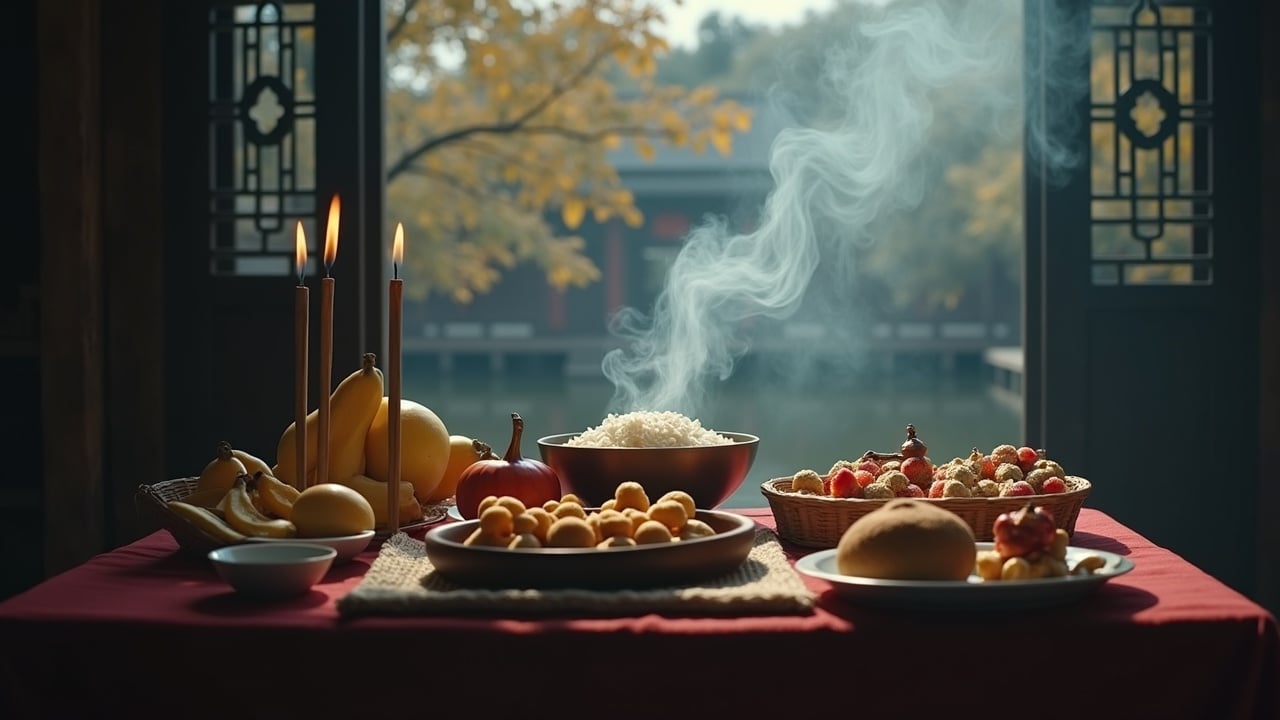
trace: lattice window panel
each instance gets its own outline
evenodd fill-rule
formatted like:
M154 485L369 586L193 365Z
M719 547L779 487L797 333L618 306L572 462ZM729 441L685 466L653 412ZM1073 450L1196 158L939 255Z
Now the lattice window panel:
M314 5L268 3L214 6L210 11L208 29L209 53L208 104L209 160L208 208L209 212L210 272L215 275L294 275L295 225L302 220L308 246L308 274L317 268L317 234L314 225L316 206L315 181Z
M1091 240L1092 280L1094 285L1207 285L1213 282L1213 188L1210 168L1213 120L1211 12L1203 3L1142 0L1122 4L1096 4L1092 9L1091 100Z

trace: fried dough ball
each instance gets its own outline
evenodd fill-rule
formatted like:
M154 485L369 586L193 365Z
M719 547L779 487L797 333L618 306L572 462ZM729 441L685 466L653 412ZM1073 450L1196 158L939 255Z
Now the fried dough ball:
M1043 492L1043 482L1049 478L1055 477L1053 471L1047 468L1036 468L1025 474L1023 480L1027 482L1034 490L1038 494Z
M1002 444L994 448L991 453L992 460L998 465L1006 463L1017 465L1018 459L1017 448L1009 444Z
M821 477L813 469L804 469L795 473L791 479L791 491L799 493L809 493L821 495L824 494L823 482Z
M513 532L518 535L521 534L533 534L536 532L539 522L534 516L525 511L514 516L513 521Z
M604 502L601 506L601 510L609 510L616 509L616 501L613 497Z
M971 490L971 495L982 497L998 497L1000 493L1000 485L994 481L989 479L983 479L978 481L977 485Z
M585 548L595 547L596 541L595 531L584 518L572 516L558 518L552 525L548 532L546 547Z
M1066 530L1062 528L1056 528L1054 536L1048 554L1052 557L1058 560L1065 561L1066 555L1066 550L1069 543L1069 536Z
M881 473L875 480L876 483L881 483L889 487L894 492L906 490L910 482L906 475L898 470L889 470Z
M1032 570L1030 562L1026 559L1022 557L1010 557L1003 564L1000 576L1002 580L1010 580L1027 579L1032 576Z
M828 476L832 476L842 468L848 468L851 470L855 470L857 466L856 462L848 460L839 460L834 463L826 474Z
M534 507L526 510L527 511L523 514L533 518L538 525L531 531L545 546L547 537L547 533L556 518L541 507Z
M627 508L621 511L632 523L632 530L631 535L634 536L634 532L642 524L649 520L647 513L634 508Z
M677 534L689 519L683 504L675 500L667 500L656 503L649 508L648 515L651 520L662 522L673 534Z
M634 547L637 543L630 536L624 535L615 535L607 537L595 546L600 549L606 549L616 547Z
M994 475L994 479L998 482L1004 482L1006 481L1015 482L1023 479L1023 474L1021 469L1018 465L1010 463L1002 463L997 466Z
M684 540L690 540L714 535L715 531L710 525L703 521L690 518L681 529L679 533L679 539Z
M997 551L991 550L979 552L976 557L975 568L977 574L985 580L1000 580L1002 576L1002 569L1004 561Z
M672 535L667 526L660 522L655 520L648 520L640 524L641 525L635 530L634 539L638 545L664 543L672 541Z
M1105 560L1100 556L1093 554L1087 554L1079 559L1071 569L1071 574L1078 575L1086 575L1091 574L1100 569L1105 565Z
M560 504L559 500L548 500L543 503L542 507L545 511L549 513L553 513Z
M519 549L523 548L532 549L541 548L543 545L536 536L530 533L521 533L513 536L507 547L511 549Z
M696 505L694 499L686 492L678 490L674 490L666 493L658 500L659 503L670 500L674 500L679 502L683 505L686 512L686 517L691 519L696 517ZM819 477L819 485L822 481Z
M634 508L643 512L647 511L650 506L650 501L642 485L633 481L626 481L617 486L615 493L615 509L621 509Z
M956 480L947 480L942 491L942 497L946 498L951 497L971 497L972 493L966 485L962 481Z
M600 532L604 539L620 536L630 538L635 528L631 519L621 512L614 510L601 510L598 522Z
M881 465L880 468L882 473L884 472L900 470L902 461L898 460L889 460Z
M489 495L480 501L477 507L477 513L479 514L484 512L489 507L497 503L499 498L493 495Z
M502 535L485 532L482 528L477 528L465 539L463 544L467 546L477 546L506 547L510 541L511 535Z
M863 490L864 498L869 499L890 499L896 497L895 491L887 485L877 481L866 486Z
M480 513L478 528L488 534L502 536L507 536L512 534L514 530L514 517L508 508L498 505L492 505Z
M526 511L526 505L519 499L512 496L500 496L496 504L500 506L505 507L509 510L513 517L520 515Z
M585 507L585 503L575 494L571 493L566 493L560 500L561 503L573 503Z
M551 513L555 518L575 517L586 521L587 515L583 506L575 503L560 503Z
M974 472L972 468L964 461L948 469L946 476L948 480L958 481L964 484L966 488L972 488L977 485L979 478L979 474Z

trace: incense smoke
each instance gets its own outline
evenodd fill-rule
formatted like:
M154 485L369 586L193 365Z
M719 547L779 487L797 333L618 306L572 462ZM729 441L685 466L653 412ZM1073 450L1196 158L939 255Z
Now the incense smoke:
M696 417L709 378L727 379L750 344L741 327L749 318L788 318L796 312L817 278L836 289L847 282L855 248L876 241L877 231L889 218L918 206L942 170L926 141L936 118L930 97L958 83L974 88L971 115L980 122L1019 123L1023 86L982 82L1022 63L1024 37L1010 28L1020 28L1020 0L892 4L852 29L846 46L828 54L822 79L839 117L821 127L788 127L775 137L769 168L775 185L761 209L757 228L746 234L732 234L723 220L709 220L689 233L650 315L625 307L612 318L610 329L625 346L606 355L601 368L616 387L610 412L641 409L676 410ZM1073 159L1048 133L1028 133L1027 147L1047 164L1060 167ZM1079 51L1057 38L1057 52Z

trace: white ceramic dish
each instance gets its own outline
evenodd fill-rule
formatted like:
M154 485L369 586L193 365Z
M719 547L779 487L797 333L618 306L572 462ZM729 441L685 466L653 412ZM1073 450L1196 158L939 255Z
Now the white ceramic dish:
M348 561L367 548L374 536L374 531L370 530L357 534L348 536L313 538L279 538L249 537L250 542L271 544L304 543L325 546L334 550L336 554L334 564L341 564Z
M450 519L456 521L463 521L465 520L456 504L448 508L445 515Z
M293 541L264 544L249 543L227 546L210 551L208 556L221 578L242 594L265 599L280 599L304 594L323 577L333 563L337 553L332 547Z
M1068 546L1067 561L1070 566L1085 555L1093 554L1103 558L1105 565L1091 575L1014 581L985 581L973 573L966 581L912 581L879 579L842 575L836 568L836 549L821 550L802 557L796 564L796 570L803 574L830 582L838 595L852 602L880 607L911 609L935 609L955 611L1012 610L1068 604L1090 594L1106 581L1132 571L1135 565L1125 557L1108 552ZM978 551L993 549L994 544L990 542L977 542Z

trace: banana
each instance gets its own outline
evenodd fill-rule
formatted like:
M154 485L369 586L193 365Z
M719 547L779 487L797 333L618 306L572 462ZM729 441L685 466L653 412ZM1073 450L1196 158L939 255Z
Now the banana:
M226 544L234 544L246 541L246 536L233 528L208 509L180 501L169 501L166 505L174 514L211 537Z
M226 513L227 523L236 530L246 535L277 538L287 538L296 536L296 528L290 520L269 518L255 507L247 489L247 475L241 475L226 497Z
M231 446L226 440L218 443L216 450L216 457L205 466L198 477L196 485L196 490L219 489L225 491L231 488L238 476L245 473L246 469L243 463L235 457Z
M180 501L203 508L210 509L216 508L228 492L226 490L215 488L206 488L208 489L194 491Z
M268 474L258 473L255 477L255 487L259 503L270 515L287 520L291 520L293 503L300 494L299 490Z
M258 471L269 475L273 474L270 467L260 458L242 450L233 448L232 453L245 467L245 472L251 476L255 475Z

